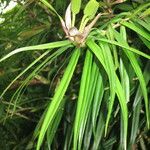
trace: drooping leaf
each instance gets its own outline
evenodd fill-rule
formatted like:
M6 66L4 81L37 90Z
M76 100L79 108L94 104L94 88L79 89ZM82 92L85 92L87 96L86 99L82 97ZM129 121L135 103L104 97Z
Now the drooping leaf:
M81 148L82 138L83 131L81 127L83 127L82 116L82 111L85 110L86 112L85 103L88 97L89 87L90 79L91 75L92 59L92 55L90 51L88 50L87 50L85 59L83 71L82 75L80 88L78 101L77 106L76 115L75 117L74 132L73 147L74 149Z
M140 111L142 107L142 96L143 98L142 94L141 87L139 86L134 99L133 108L132 124L131 131L130 140L130 144L129 146L133 147L132 146L135 142L138 132L139 128L140 114L141 111ZM150 79L149 71L150 69L150 61L148 61L144 70L144 73L143 73L145 81L146 81L146 83L147 85Z
M57 12L51 4L47 2L49 1L46 0L40 0L43 4L51 10L61 19L63 18L57 13Z
M10 101L10 104L11 104L13 101L14 105L12 113L12 116L14 112L15 111L17 102L20 97L21 99L21 95L23 94L25 88L29 83L35 76L36 75L46 66L47 66L48 62L50 63L50 62L54 61L54 59L64 52L68 47L63 47L59 49L49 56L41 63L30 73L26 79L24 79L24 80L17 90L15 92L12 97ZM11 85L12 84L11 82L8 86L3 92L1 96L5 94L5 93ZM10 105L8 106L8 110L10 109ZM22 74L21 72L18 76L22 75Z
M127 137L128 121L128 112L125 96L125 94L122 87L120 82L116 74L113 70L115 68L110 68L110 66L109 65L114 65L109 63L111 62L108 62L108 65L107 63L108 58L106 61L105 59L107 56L104 57L101 51L101 49L96 43L91 40L88 40L86 43L91 50L95 55L104 68L107 73L107 76L108 74L110 84L112 84L111 90L113 90L114 86L115 84L115 93L112 92L111 91L112 96L108 110L109 111L108 118L109 116L108 121L109 121L111 111L112 113L112 108L114 101L114 97L113 97L116 92L116 95L117 94L119 102L121 107L121 111L123 118L123 126L122 130L124 131L124 138L123 142L124 140L123 146L124 144L124 149L126 150L127 146ZM114 74L113 78L111 77L112 73ZM110 53L109 56L110 58ZM112 61L111 59L110 61Z
M48 107L48 109L45 116L40 132L38 140L37 147L36 149L39 150L43 141L45 134L50 124L53 120L57 112L60 108L59 107L63 99L65 93L67 89L71 79L76 66L78 60L80 55L80 49L76 49L72 55L72 56L68 65L59 85L57 88L57 90L54 96L52 101Z
M150 33L147 32L143 30L144 29L139 26L137 26L132 22L123 22L122 24L127 27L131 29L142 36L149 41L150 41Z
M66 40L66 41L55 42L44 44L43 44L32 46L25 47L19 48L15 50L14 50L2 58L0 59L0 63L1 62L14 55L15 54L25 51L38 50L50 49L55 48L62 47L70 44L70 41Z
M103 38L96 38L97 40L112 44L116 45L123 48L123 51L125 49L129 51L133 52L144 57L148 59L150 59L150 56L143 52L136 49L123 44L115 41L110 40Z
M136 59L136 58L133 53L124 49L124 51L130 61L133 68L135 72L138 77L140 83L144 98L146 111L147 120L147 124L149 128L149 112L148 105L149 105L148 101L148 97L147 92L146 85L142 72L137 60ZM115 34L115 38L116 38L118 42L124 45L126 46L124 47L129 47L127 43L123 37L122 39L122 37L118 32L114 30ZM126 31L124 27L122 25L121 30L121 34L123 35L125 34L126 36Z

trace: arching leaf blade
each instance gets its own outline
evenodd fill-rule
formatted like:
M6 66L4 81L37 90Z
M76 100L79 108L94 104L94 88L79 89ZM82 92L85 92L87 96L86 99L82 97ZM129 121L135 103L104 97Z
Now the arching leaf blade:
M48 109L44 119L44 121L41 128L38 140L37 147L36 149L39 150L41 145L44 138L44 136L47 130L49 125L53 120L55 116L55 115L60 108L59 107L65 93L72 77L74 71L78 61L80 54L80 49L76 49L73 53L68 65L63 76L55 94L52 101L48 107Z

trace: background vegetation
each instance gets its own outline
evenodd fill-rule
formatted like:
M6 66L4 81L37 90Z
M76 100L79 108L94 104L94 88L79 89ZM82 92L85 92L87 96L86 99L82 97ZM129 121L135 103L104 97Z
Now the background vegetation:
M150 94L149 82L150 78L150 3L148 0L129 0L125 1L109 0L98 1L98 13L104 14L97 22L88 37L84 47L78 48L77 44L71 44L66 38L59 19L56 14L49 6L52 5L63 19L70 0L47 0L50 5L46 5L43 0L40 1L34 0L21 1L17 1L18 5L8 12L0 14L3 21L0 21L0 119L0 149L5 150L14 150L35 149L40 147L45 150L50 149L91 149L95 150L138 149L147 150L150 146L150 134L149 130L150 108L149 100ZM84 9L89 0L82 0L80 11L77 15L75 22L78 28L84 14ZM11 0L1 0L0 5L8 6ZM21 53L13 54L14 50L25 46ZM40 45L38 44L53 43L49 45ZM7 54L12 55L7 60ZM28 47L28 46L39 45L36 47ZM56 98L56 94L61 94ZM47 129L43 124L47 124ZM51 104L52 98L54 102ZM53 113L49 113L48 109ZM63 41L62 43L57 41Z

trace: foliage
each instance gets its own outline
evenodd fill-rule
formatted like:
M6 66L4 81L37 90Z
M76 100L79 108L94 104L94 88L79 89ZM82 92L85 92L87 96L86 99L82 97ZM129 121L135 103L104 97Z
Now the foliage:
M122 150L140 148L144 150L150 145L150 140L148 131L150 126L150 108L149 99L150 91L148 85L150 78L150 26L150 2L142 0L133 1L114 1L108 0L100 1L92 0L78 1L72 0L69 6L70 1L62 1L58 0L54 1L38 0L40 1L28 0L26 1L18 2L18 5L7 13L2 13L0 16L4 21L0 23L0 45L1 49L0 54L0 93L1 91L0 113L1 147L4 149L68 149L82 150L83 149L117 149ZM66 41L63 29L66 35ZM11 1L7 1L7 5Z

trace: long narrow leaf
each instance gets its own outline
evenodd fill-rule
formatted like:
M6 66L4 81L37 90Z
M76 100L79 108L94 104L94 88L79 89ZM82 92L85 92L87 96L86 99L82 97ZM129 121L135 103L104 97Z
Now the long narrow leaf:
M53 7L52 5L45 0L40 0L43 4L51 10L61 19L63 19L61 17Z
M119 42L114 41L103 38L94 38L100 41L112 44L123 48L123 51L125 49L129 51L133 52L144 57L148 59L150 59L150 55L148 55L136 49L125 45Z
M24 70L15 78L12 82L8 85L0 96L1 97L5 94L7 90L11 87L14 82L18 79L25 73L33 66L41 59L51 51L47 51L44 53L34 61Z
M82 141L82 139L80 138L82 135L82 133L80 133L81 129L80 131L81 123L82 109L85 109L84 104L87 98L87 95L89 91L88 92L89 86L89 85L91 74L92 57L91 51L87 50L85 59L83 71L82 75L80 88L78 101L77 106L76 114L75 118L74 131L74 135L73 148L76 149L77 149L78 145L80 148ZM79 141L79 146L78 144Z
M24 47L16 49L11 52L2 58L0 59L0 63L1 62L14 55L15 54L25 51L40 50L49 49L61 47L66 46L70 44L70 41L66 40L66 41L53 42L45 44L43 44L32 46Z
M59 109L60 104L66 91L71 79L79 58L80 54L80 49L76 49L74 52L68 65L61 81L54 96L52 101L51 104L50 104L45 117L44 120L44 121L41 128L38 140L37 147L36 149L39 150L43 140L45 134L48 128L48 127L53 120L55 115Z
M104 61L107 61L103 59L107 58L106 57L105 55L105 58L104 58L101 52L101 48L94 42L92 40L88 40L86 43L88 46L96 56L100 62L103 66L106 71L109 78L109 80L113 80L114 81L109 81L110 83L115 81L115 91L117 94L119 102L121 107L123 117L124 127L123 125L124 135L124 149L126 150L127 139L127 135L128 121L128 111L125 98L125 94L123 90L120 82L116 74L115 75L113 79L111 78L109 73L111 72L107 69L112 69L107 67L105 63L108 63ZM113 102L113 98L110 105L111 107L108 109L112 109ZM114 83L113 84L114 86Z
M144 28L140 28L142 27L136 25L132 22L123 22L122 24L127 27L131 29L142 36L149 41L150 41L150 33L147 32L142 29Z
M148 104L149 106L148 101L148 97L147 92L146 85L142 72L137 60L136 59L136 58L132 52L128 51L125 49L124 50L124 51L130 61L133 68L135 72L138 77L140 83L144 98L146 111L147 120L147 124L149 128L149 115ZM118 41L120 43L124 45L126 46L124 47L128 47L128 44L127 43L118 32L114 30L115 37ZM121 34L124 35L122 34L126 34L125 32L125 28L122 26Z

